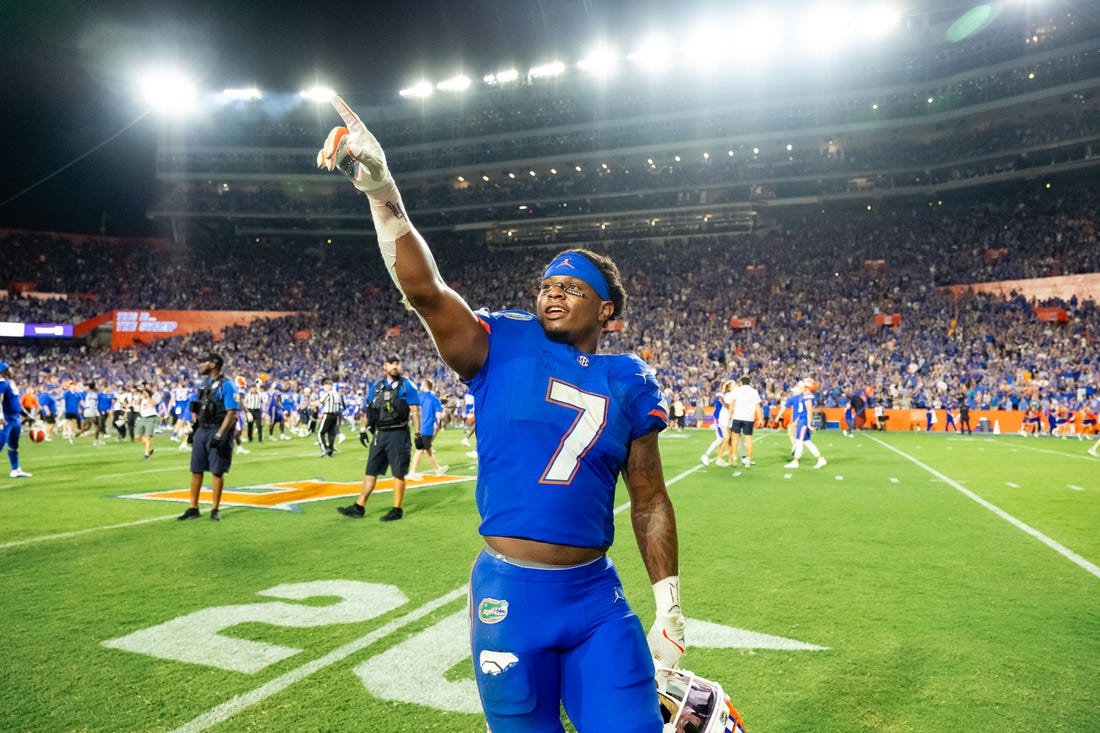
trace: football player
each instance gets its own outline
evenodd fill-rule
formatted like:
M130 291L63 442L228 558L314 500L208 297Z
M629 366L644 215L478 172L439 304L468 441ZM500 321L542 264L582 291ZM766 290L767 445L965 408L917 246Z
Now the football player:
M471 638L475 676L489 728L495 733L561 730L560 705L578 729L661 733L663 726L654 682L655 660L675 667L684 651L684 622L680 607L676 522L663 474L657 434L667 426L668 407L650 368L638 356L598 354L602 327L623 310L626 295L612 260L581 249L556 255L542 274L533 311L476 312L445 281L426 242L411 225L379 143L338 95L332 101L347 126L332 129L317 157L320 168L340 168L368 198L382 258L405 303L421 317L442 358L468 386L477 403L479 469L475 496L486 546L474 563L470 584ZM615 485L621 473L629 494L632 526L657 603L657 619L648 636L625 598L616 569L606 553L612 542Z
M807 378L798 382L795 387L794 392L796 398L792 404L793 411L792 422L795 425L793 459L783 467L790 468L797 468L804 450L808 450L817 460L814 468L820 469L828 463L812 440L811 418L813 413L814 399L813 394L817 387L816 380Z
M11 478L28 478L33 475L21 469L19 461L19 441L21 433L21 418L22 408L19 393L12 381L12 372L7 362L0 362L0 445L7 446L7 453L11 469L9 474Z

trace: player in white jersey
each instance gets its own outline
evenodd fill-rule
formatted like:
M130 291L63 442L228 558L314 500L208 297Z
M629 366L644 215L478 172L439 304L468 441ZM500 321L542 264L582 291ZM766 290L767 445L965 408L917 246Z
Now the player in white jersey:
M736 465L742 439L744 450L744 456L741 460L743 466L747 468L755 464L753 457L754 440L753 435L755 426L763 423L763 414L760 394L750 383L750 378L746 375L741 377L740 384L731 392L730 429L730 463Z
M721 385L718 393L715 397L713 403L714 426L716 437L701 456L701 463L706 466L710 464L710 454L717 450L716 466L729 466L729 461L722 456L729 456L729 402L734 386L733 380L724 380Z

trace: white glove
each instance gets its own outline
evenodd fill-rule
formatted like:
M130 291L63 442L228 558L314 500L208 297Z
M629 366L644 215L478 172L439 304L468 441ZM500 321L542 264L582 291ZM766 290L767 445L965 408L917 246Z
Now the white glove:
M347 126L332 128L317 156L317 167L332 170L337 168L351 180L357 189L366 194L370 202L372 217L384 260L391 275L400 288L394 269L395 257L394 245L398 238L411 231L411 226L406 215L401 197L388 168L385 155L379 143L360 118L338 95L334 95L331 102Z
M659 665L670 668L676 667L685 650L685 619L681 612L678 576L670 576L653 584L656 607L656 618L647 636L647 640L652 655Z
M338 168L348 176L359 190L367 194L392 182L383 150L375 137L366 127L358 115L336 94L330 101L347 126L334 127L328 135L322 148L317 155L317 166L331 171Z

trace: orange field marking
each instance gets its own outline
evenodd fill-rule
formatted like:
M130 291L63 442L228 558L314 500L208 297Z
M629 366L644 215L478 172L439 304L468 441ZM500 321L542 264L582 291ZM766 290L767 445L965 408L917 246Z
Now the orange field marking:
M301 480L240 487L227 487L223 490L221 505L275 509L296 511L299 504L342 497L357 496L362 485L362 481L338 482L315 480ZM174 489L123 495L119 498L181 502L189 502L189 489ZM445 475L441 476L424 476L420 481L407 481L407 488L412 489L461 483L474 479L469 476ZM374 493L393 491L393 478L379 478ZM212 497L209 486L204 486L200 493L200 501L209 503Z

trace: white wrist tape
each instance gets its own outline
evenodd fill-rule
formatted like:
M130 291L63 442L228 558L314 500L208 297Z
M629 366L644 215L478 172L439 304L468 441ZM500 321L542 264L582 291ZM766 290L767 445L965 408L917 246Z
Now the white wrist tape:
M367 193L370 204L373 222L380 243L385 242L395 242L401 236L410 232L412 228L405 211L401 195L392 179L384 185ZM387 261L387 266L392 268L392 261Z
M657 616L681 614L680 598L680 587L678 574L665 578L653 584L656 612Z
M402 302L407 310L415 310L409 302L396 272L397 246L396 242L398 238L412 231L412 227L406 215L401 195L391 178L381 186L366 193L370 204L373 221L377 236L380 252L389 275L400 293ZM416 312L430 336L431 331L422 315Z

